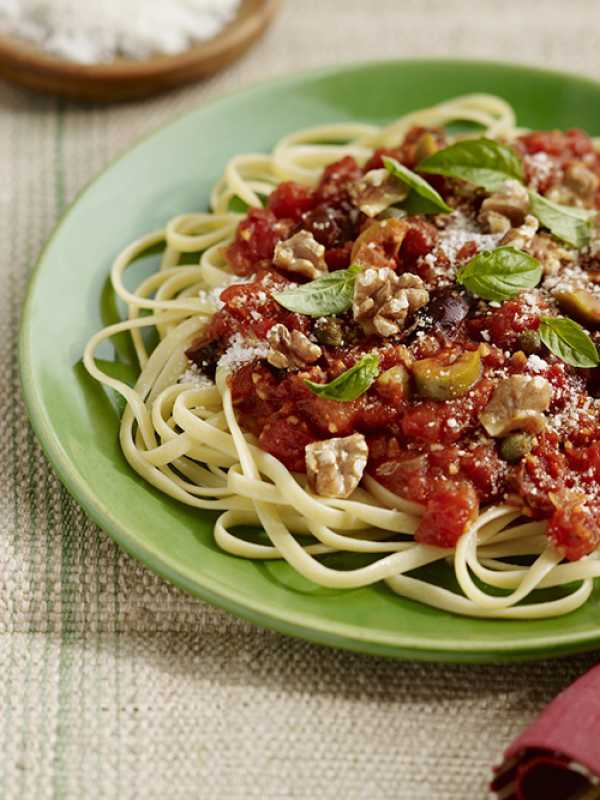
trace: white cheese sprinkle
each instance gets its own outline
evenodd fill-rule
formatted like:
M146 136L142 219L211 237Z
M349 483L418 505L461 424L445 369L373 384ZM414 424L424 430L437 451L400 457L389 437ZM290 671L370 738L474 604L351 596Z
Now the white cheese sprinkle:
M179 378L178 383L189 383L198 388L206 388L215 384L199 369L199 367L193 362L188 361L188 367L184 373Z
M233 370L238 368L244 364L259 358L265 358L269 350L269 346L267 342L260 342L254 339L244 339L241 334L237 333L231 338L228 348L218 361L218 368Z
M528 367L534 372L538 373L543 372L549 367L546 361L535 354L531 354L528 358L527 363Z
M440 232L439 245L449 260L454 263L457 255L461 248L468 242L474 242L479 252L495 249L504 234L490 234L482 233L480 228L475 221L459 211L452 212L450 224L444 230Z

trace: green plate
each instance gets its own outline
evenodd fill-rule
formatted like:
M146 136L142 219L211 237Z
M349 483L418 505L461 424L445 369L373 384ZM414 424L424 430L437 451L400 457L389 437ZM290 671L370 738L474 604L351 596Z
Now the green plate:
M20 357L25 395L34 429L64 484L92 518L130 554L179 587L255 623L328 645L397 657L447 661L491 661L538 658L600 646L600 596L597 588L586 606L566 617L540 621L495 621L460 618L396 596L383 585L346 592L321 589L298 577L286 564L250 562L224 554L215 547L212 534L213 515L188 509L153 490L131 471L121 455L117 440L118 415L115 399L88 378L78 362L87 338L102 325L99 300L114 255L127 243L183 211L206 208L209 191L229 157L239 152L266 151L283 135L298 128L330 121L360 120L382 123L408 111L468 92L493 92L515 105L520 123L534 128L579 126L600 135L600 84L572 76L502 64L435 60L386 62L331 69L280 79L227 97L187 114L136 146L99 176L67 211L42 254L32 278L23 317Z

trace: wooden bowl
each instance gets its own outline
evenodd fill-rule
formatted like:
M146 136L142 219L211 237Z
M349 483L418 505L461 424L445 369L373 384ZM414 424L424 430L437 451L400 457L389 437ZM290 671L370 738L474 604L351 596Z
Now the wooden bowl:
M144 97L170 89L181 84L193 82L214 73L236 59L264 32L278 8L279 0L242 0L236 17L216 36L209 40L202 42L175 56L157 56L147 60L117 59L109 63L85 65L50 55L27 43L11 38L0 36L0 77L27 88L85 101L106 102Z

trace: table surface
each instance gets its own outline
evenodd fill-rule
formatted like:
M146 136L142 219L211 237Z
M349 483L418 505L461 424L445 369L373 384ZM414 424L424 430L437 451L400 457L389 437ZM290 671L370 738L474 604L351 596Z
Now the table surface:
M236 64L209 82L154 100L105 108L82 107L0 86L0 241L0 443L0 798L31 798L176 800L230 798L369 798L471 800L485 796L490 767L504 747L544 704L595 661L594 655L543 663L494 667L422 665L389 661L325 649L254 628L177 591L127 557L89 521L54 477L28 425L19 392L16 347L18 319L29 270L61 211L84 183L131 142L182 112L224 92L273 75L324 64L377 58L443 55L506 59L599 75L598 34L590 20L600 21L596 0L544 1L490 0L287 0L276 23L260 44Z

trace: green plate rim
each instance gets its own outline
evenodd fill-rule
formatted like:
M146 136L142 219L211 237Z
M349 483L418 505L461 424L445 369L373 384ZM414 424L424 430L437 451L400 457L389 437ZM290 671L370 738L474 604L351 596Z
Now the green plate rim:
M45 454L65 487L90 518L126 552L159 576L188 593L254 624L315 643L373 655L404 659L450 663L496 663L542 659L588 651L600 645L600 631L548 636L536 638L535 647L529 647L521 641L505 640L499 653L497 642L479 640L476 647L457 639L432 641L399 633L392 635L382 633L374 640L371 631L336 622L319 628L318 618L287 610L282 615L267 604L242 602L231 592L225 592L208 578L200 585L169 565L151 548L144 546L95 495L90 486L78 476L48 419L32 363L29 321L33 293L48 249L81 197L106 174L138 147L196 109L187 109L150 132L138 138L83 186L60 216L39 255L29 277L20 323L18 353L22 391L31 424ZM202 106L202 110L235 101L239 95L247 96L286 84L291 85L309 79L329 78L358 70L384 66L390 67L444 65L451 69L456 66L496 68L524 76L533 75L565 79L600 91L600 81L579 74L503 61L482 59L452 59L441 58L385 59L356 62L286 74L277 78L264 80L216 97Z

